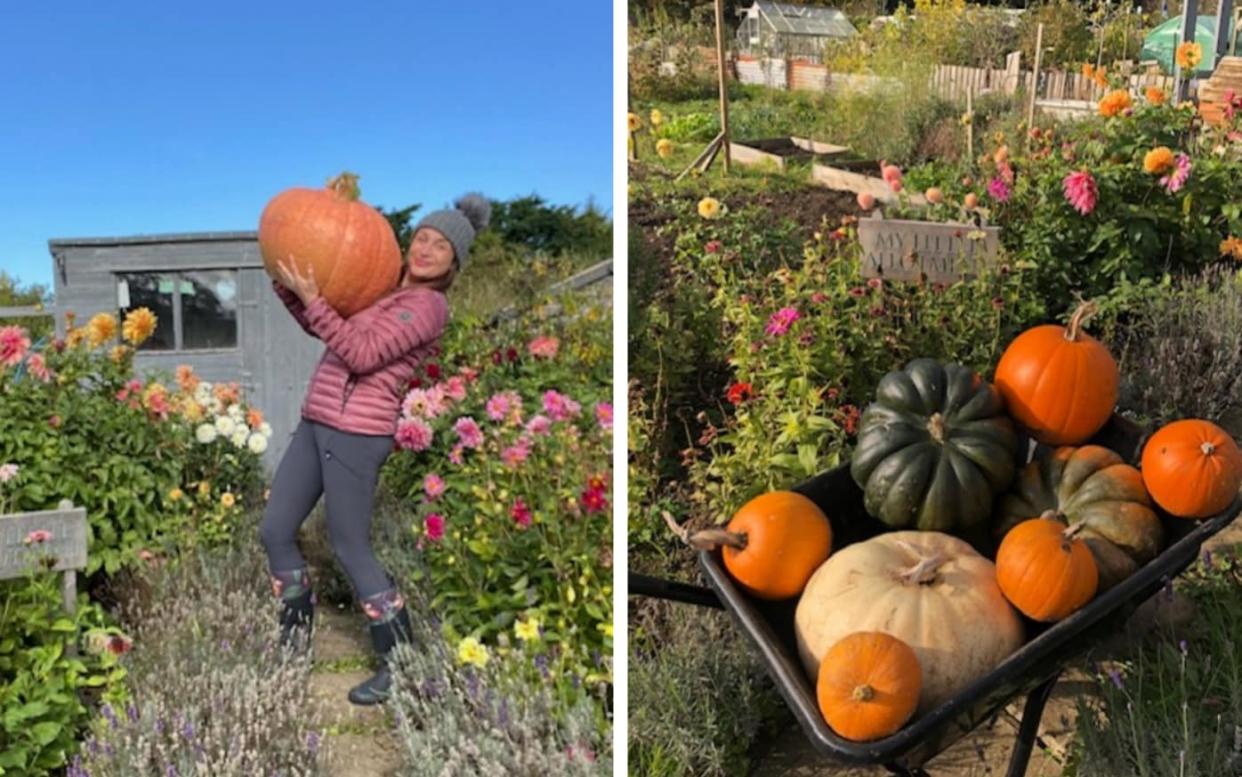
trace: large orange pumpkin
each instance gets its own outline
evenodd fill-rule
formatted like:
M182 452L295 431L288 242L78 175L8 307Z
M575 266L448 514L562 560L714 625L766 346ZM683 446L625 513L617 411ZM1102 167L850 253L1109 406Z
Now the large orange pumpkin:
M724 529L710 529L698 532L689 540L697 547L722 547L723 564L730 575L749 595L768 600L788 599L800 594L813 573L831 554L832 532L829 520L812 500L793 491L774 491L754 498L737 511Z
M1098 570L1093 556L1087 545L1075 536L1085 524L1079 523L1067 528L1049 511L1042 516L1022 522L1006 534L998 550L996 559L997 581L1003 594L1020 611L1035 621L1052 622L1062 620L1089 602L1095 594L1098 586Z
M821 663L817 683L817 700L821 713L828 725L842 737L854 741L870 741L895 733L912 717L918 705L922 684L922 672L915 651L901 640L882 632L856 632L841 639L829 650Z
M1213 516L1228 507L1242 486L1242 453L1234 440L1224 430L1210 422L1194 418L1171 423L1158 430L1145 445L1141 462L1141 471L1144 484L1157 504L1172 515L1195 519Z
M322 297L343 317L348 317L370 305L395 287L401 266L401 252L395 235L389 223L376 209L360 201L356 175L342 172L322 189L290 188L276 195L265 207L260 219L258 240L265 267L272 278L280 278L276 267L292 253L302 274L312 271Z
M1086 319L1096 311L1095 305L1089 302L1078 306L1067 327L1052 324L1034 327L1018 336L1006 349L998 365L994 383L1004 398L1010 414L1038 441L1047 445L1077 445L1088 439L1107 423L1117 401L1119 382L1119 370L1116 362L1105 346L1081 330Z

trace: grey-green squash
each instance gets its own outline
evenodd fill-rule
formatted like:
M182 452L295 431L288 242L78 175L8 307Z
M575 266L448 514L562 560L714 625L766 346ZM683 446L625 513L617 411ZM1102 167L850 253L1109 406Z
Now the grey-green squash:
M1008 488L1014 478L1017 434L998 391L971 369L956 363L942 364L933 359L921 358L911 361L904 369L888 373L879 383L875 401L864 411L849 471L863 492L866 512L891 527L953 533L989 522L995 496Z

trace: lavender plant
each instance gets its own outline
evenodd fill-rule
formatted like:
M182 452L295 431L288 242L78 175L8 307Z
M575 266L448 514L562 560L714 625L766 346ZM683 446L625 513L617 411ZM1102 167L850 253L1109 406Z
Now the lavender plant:
M1122 283L1109 300L1108 336L1122 372L1121 407L1141 417L1160 423L1192 416L1225 423L1235 435L1242 431L1237 417L1242 408L1242 281L1231 269L1219 266L1174 282Z
M276 645L276 603L263 587L264 575L261 554L253 545L224 551L188 553L166 566L155 567L146 575L152 591L150 601L126 608L125 620L133 625L133 648L125 658L134 694L125 710L105 705L92 725L92 733L68 771L69 777L120 777L124 775L280 775L306 777L322 774L320 740L323 728L308 693L309 658L281 652Z
M1098 674L1098 701L1084 695L1079 702L1077 749L1069 773L1083 777L1154 777L1166 775L1242 776L1242 651L1238 638L1236 613L1242 604L1242 559L1235 550L1207 552L1179 583L1195 603L1198 615L1187 631L1141 645L1129 662L1103 668Z
M400 777L448 777L461 774L502 776L518 774L611 775L610 726L599 719L599 705L584 693L567 697L555 694L543 656L529 657L522 649L503 646L491 651L468 637L454 647L438 634L435 624L416 616L416 650L400 645L396 652L392 705L399 735L407 757Z

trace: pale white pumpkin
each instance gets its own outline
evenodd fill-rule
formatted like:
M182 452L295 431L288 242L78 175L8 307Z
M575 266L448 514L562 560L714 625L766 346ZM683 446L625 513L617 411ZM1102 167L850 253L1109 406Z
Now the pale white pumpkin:
M881 631L902 640L914 649L923 671L923 685L917 715L935 708L975 679L989 672L1024 642L1024 625L997 585L994 564L963 541L943 533L910 531L889 533L846 546L832 555L812 576L799 601L794 618L800 656L814 688L821 659L838 640L857 631Z

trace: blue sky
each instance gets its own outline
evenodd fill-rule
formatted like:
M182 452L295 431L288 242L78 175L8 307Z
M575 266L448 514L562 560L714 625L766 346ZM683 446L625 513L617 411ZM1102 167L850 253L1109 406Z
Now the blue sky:
M590 199L612 213L612 3L595 0L538 0L522 3L367 0L349 3L321 0L188 3L79 0L49 3L0 3L0 267L29 285L52 282L48 238L257 229L259 214L270 197L290 186L318 186L343 169L359 173L363 201L390 208L423 202L423 211L443 207L463 191L478 190L497 200L535 193L556 204L584 205Z

